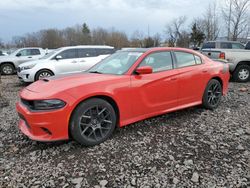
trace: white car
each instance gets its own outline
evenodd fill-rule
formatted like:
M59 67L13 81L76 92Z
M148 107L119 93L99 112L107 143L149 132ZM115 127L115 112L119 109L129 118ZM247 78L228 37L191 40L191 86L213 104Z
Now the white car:
M29 47L27 48L21 48L15 51L9 55L7 56L2 56L0 59L0 70L2 74L9 75L13 74L16 70L17 67L21 64L25 62L30 61L36 60L44 56L46 53L44 49L35 47Z
M108 46L99 46L91 45L89 46L77 46L63 47L55 50L46 55L39 60L27 62L22 64L18 67L17 72L19 79L24 82L33 82L37 80L56 75L63 75L73 73L77 73L82 72L88 69L94 65L114 52L114 47Z

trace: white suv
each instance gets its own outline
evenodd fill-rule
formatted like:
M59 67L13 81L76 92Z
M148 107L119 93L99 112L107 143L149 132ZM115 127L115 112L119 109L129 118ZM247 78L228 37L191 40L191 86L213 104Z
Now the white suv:
M114 47L108 46L99 46L92 45L88 46L79 46L63 47L55 50L46 55L42 58L38 60L34 61L27 62L20 65L17 70L18 75L19 79L25 82L33 82L37 80L41 79L55 75L63 75L71 73L77 73L82 72L88 69L94 65L114 52Z
M22 48L17 50L8 56L1 56L0 59L0 70L2 74L9 75L13 74L18 66L24 62L36 60L42 57L46 54L46 51L44 49L40 48L32 47L28 47L30 48Z

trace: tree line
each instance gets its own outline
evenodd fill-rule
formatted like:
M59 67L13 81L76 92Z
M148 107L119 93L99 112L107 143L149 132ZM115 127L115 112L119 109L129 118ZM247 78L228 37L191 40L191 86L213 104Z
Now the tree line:
M250 0L224 0L223 7L220 7L215 3L210 4L199 18L195 18L189 22L186 16L181 16L174 19L166 25L163 34L157 33L152 36L141 31L136 31L129 37L125 32L114 29L116 28L107 29L99 27L99 28L90 29L87 23L59 30L60 29L45 29L37 32L29 33L23 36L16 36L12 38L12 42L5 44L0 40L0 47L8 48L12 47L21 48L19 47L36 46L52 49L64 46L83 45L109 45L119 49L123 47L153 47L162 45L167 46L189 47L191 46L196 47L201 45L203 41L215 40L219 38L219 36L224 36L228 40L246 40L250 35Z

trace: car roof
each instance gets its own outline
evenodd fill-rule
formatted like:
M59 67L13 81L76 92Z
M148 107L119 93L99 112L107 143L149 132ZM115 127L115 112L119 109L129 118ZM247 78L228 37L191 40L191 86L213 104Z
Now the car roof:
M172 47L155 47L151 48L133 48L123 49L119 51L135 52L143 52L141 53L148 52L154 52L168 50L172 51L170 50L180 51L192 53L196 54L196 51L186 48Z
M62 49L68 49L83 48L94 48L109 49L114 49L114 47L105 45L78 45L76 46L68 46L60 48Z
M226 43L242 43L238 41L227 41L221 40L223 41L206 41L205 43L215 42L216 43L223 43L221 42Z

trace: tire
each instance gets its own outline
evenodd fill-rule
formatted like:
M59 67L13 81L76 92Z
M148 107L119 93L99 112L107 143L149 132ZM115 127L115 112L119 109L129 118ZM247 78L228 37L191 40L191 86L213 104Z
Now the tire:
M10 63L5 63L1 65L1 74L6 75L10 75L14 74L15 70L15 67Z
M87 146L93 146L99 144L103 142L109 138L113 132L116 126L117 121L117 117L114 109L111 104L106 101L102 99L97 98L93 98L83 102L75 109L71 118L70 127L70 133L74 140L75 140L81 144Z
M250 66L246 65L239 65L235 70L233 73L233 80L237 82L246 82L250 80Z
M209 81L203 95L202 103L205 108L212 110L217 108L221 100L222 94L222 87L221 83L217 80L215 79L213 79Z
M41 70L37 72L35 76L35 81L49 77L54 75L52 71L48 70Z

